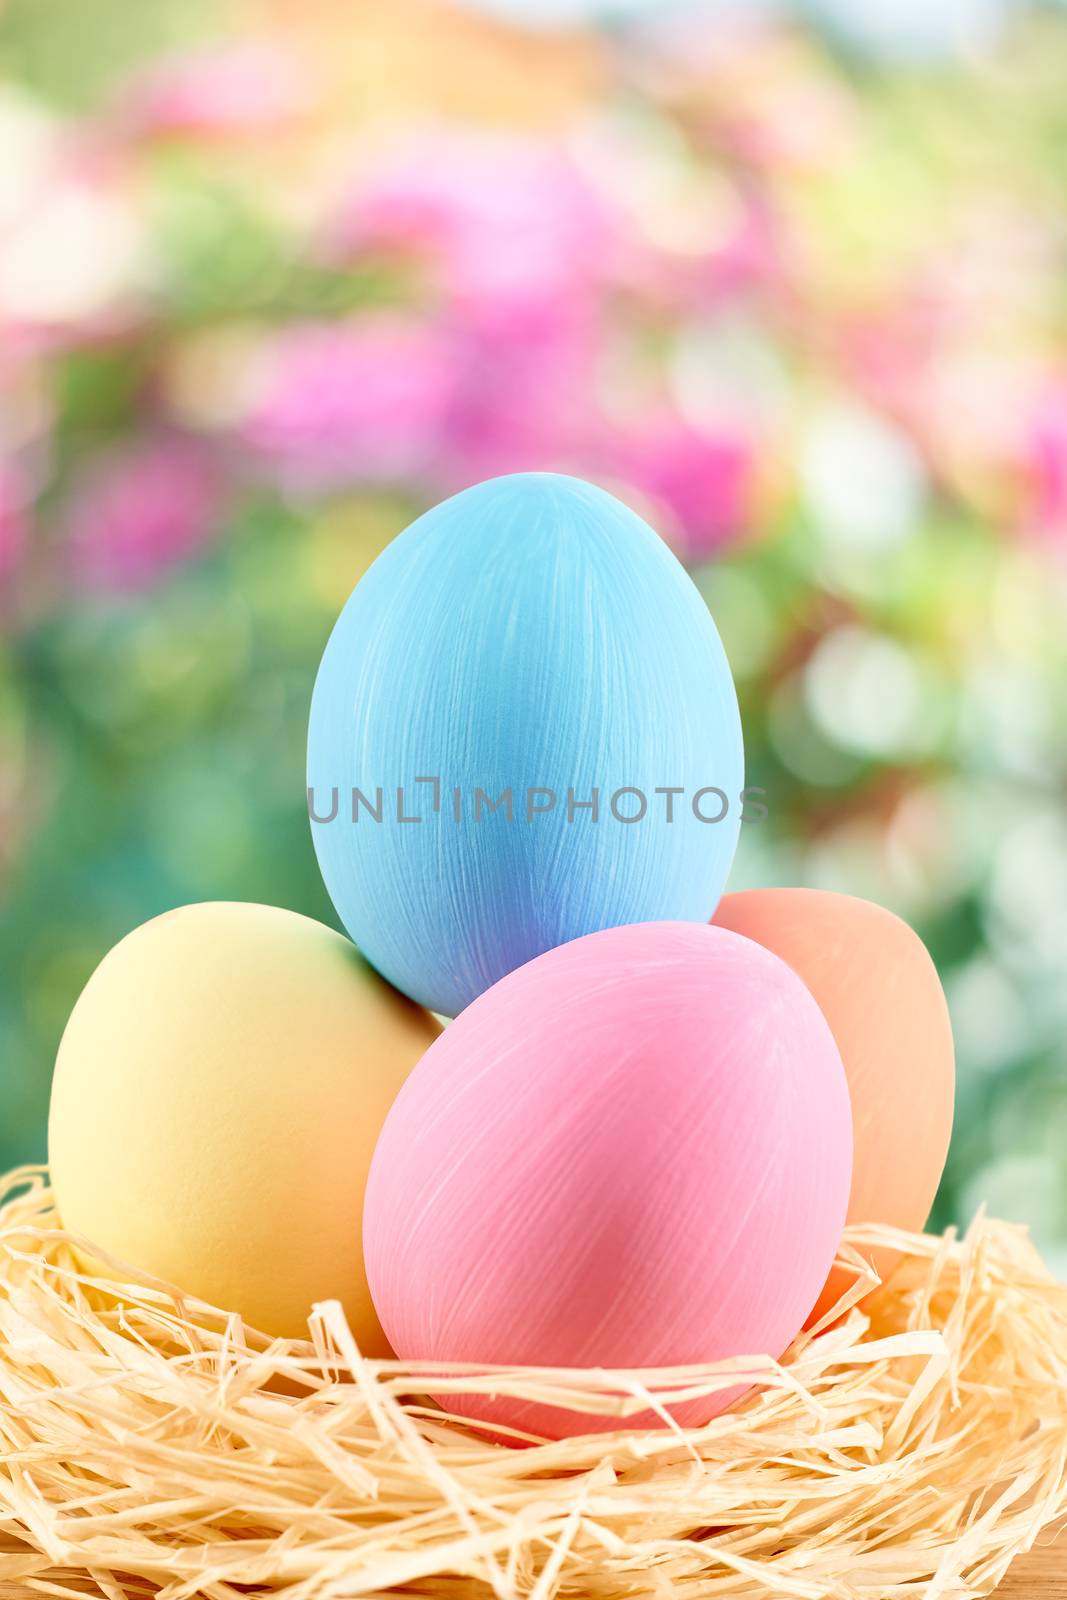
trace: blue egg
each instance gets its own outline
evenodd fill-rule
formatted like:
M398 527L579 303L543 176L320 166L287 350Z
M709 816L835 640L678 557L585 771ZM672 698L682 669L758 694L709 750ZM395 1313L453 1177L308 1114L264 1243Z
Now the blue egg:
M381 554L354 589L328 641L316 680L310 716L308 778L314 845L335 908L364 955L398 988L432 1010L453 1016L503 975L553 946L610 926L654 920L706 921L716 909L737 843L743 780L742 734L734 686L717 630L696 588L664 543L635 513L603 490L567 476L532 473L496 478L460 493L420 517Z

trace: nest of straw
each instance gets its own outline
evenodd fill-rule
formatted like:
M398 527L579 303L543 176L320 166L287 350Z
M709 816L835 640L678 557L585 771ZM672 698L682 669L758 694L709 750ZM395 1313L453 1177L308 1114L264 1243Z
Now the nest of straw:
M1067 1289L1049 1277L1021 1229L980 1217L962 1239L854 1229L843 1254L854 1266L865 1245L892 1245L905 1255L893 1279L830 1325L803 1335L784 1359L650 1372L466 1368L432 1373L435 1394L487 1388L585 1412L617 1413L619 1430L512 1449L450 1418L423 1396L429 1374L415 1365L362 1358L336 1303L315 1307L306 1341L271 1340L226 1314L128 1270L119 1284L79 1272L69 1238L57 1224L43 1171L24 1169L5 1180L0 1215L0 1492L1 1575L59 1594L92 1588L114 1599L157 1589L169 1600L287 1590L289 1600L400 1594L534 1600L556 1597L821 1597L968 1596L986 1593L1044 1528L1067 1515ZM626 1431L626 1414L736 1385L740 1374L758 1383L745 1403L697 1430Z

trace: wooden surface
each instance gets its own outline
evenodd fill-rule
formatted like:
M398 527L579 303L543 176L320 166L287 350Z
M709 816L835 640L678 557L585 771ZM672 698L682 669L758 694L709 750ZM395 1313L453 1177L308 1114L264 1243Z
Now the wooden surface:
M1008 1577L996 1591L998 1600L1067 1600L1067 1530L1053 1545L1036 1549L1016 1563ZM41 1592L20 1584L0 1582L0 1600L41 1600Z
M1008 1576L996 1592L999 1597L1021 1600L1026 1596L1031 1600L1067 1600L1067 1535L1062 1535L1054 1546L1034 1550L1016 1562Z

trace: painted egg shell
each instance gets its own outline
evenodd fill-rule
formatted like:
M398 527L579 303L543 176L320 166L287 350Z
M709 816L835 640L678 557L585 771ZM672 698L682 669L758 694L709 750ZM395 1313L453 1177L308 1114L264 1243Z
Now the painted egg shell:
M901 919L878 905L848 895L808 889L758 889L725 896L713 922L756 941L786 961L805 983L822 1010L837 1041L848 1080L853 1109L855 1157L848 1221L921 1230L927 1219L945 1163L951 1135L955 1085L953 1040L947 1005L934 964L918 936ZM830 1309L852 1279L842 1268L836 1268L818 1302L817 1316ZM863 1249L884 1279L898 1259L891 1251Z
M851 1173L851 1115L842 1064L828 1026L806 989L786 965L752 942L709 926L661 922L597 932L540 956L485 992L439 1037L402 1088L380 1135L367 1187L363 1238L368 1279L384 1329L402 1358L449 1362L629 1368L708 1362L737 1355L780 1355L800 1329L828 1272L843 1224ZM624 1424L489 1394L453 1396L447 1404L471 1417L550 1436ZM699 1423L743 1392L737 1389L677 1408L678 1420ZM656 1425L648 1410L625 1426Z
M63 1224L102 1250L229 1311L273 1335L300 1336L314 1300L340 1298L362 1350L375 1355L388 1351L368 1293L359 1245L363 1194L374 1143L390 1104L410 1069L440 1030L434 1019L388 987L341 935L299 915L255 904L215 903L188 906L150 921L121 941L98 966L74 1008L60 1046L53 1084L49 1134L51 1175Z
M434 1011L453 1016L494 981L543 951L599 928L654 919L708 920L720 896L736 845L743 774L741 730L733 682L715 626L695 586L666 546L640 518L608 493L575 479L546 473L494 479L458 494L417 520L381 554L352 593L327 644L315 686L310 718L308 772L314 842L323 876L341 920L366 956L397 987Z

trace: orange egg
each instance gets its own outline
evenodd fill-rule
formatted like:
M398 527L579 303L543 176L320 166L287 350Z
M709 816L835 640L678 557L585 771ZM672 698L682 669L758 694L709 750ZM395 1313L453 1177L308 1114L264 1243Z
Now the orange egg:
M854 1167L847 1221L921 1230L926 1222L944 1166L951 1134L955 1083L953 1039L945 998L935 967L923 943L907 924L883 908L850 895L791 887L726 894L712 921L747 937L781 957L800 976L826 1016L842 1057L852 1099L854 1127ZM809 1321L823 1314L850 1283L849 1275L835 1267ZM894 1251L866 1249L884 1282L898 1259Z

